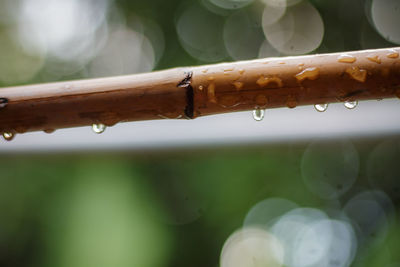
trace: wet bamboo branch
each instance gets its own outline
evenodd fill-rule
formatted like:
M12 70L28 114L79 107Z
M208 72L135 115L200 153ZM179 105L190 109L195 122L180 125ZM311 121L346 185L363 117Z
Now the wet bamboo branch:
M207 115L260 108L295 107L301 105L307 105L360 100L391 98L400 95L400 48L392 48L341 53L275 58L174 69L150 73L108 78L74 81L4 88L0 88L0 133L20 133L39 130L50 131L55 129L89 125L101 123L110 126L120 122L142 120L190 118Z

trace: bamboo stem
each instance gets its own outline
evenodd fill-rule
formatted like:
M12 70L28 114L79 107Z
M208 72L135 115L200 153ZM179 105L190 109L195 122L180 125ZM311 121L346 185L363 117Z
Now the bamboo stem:
M0 88L0 133L19 133L42 130L49 132L55 129L88 125L100 123L110 126L119 122L140 120L194 118L200 116L260 108L295 107L301 105L321 104L335 102L388 98L400 96L400 48L392 48L341 53L275 58L183 68L126 76L13 87Z

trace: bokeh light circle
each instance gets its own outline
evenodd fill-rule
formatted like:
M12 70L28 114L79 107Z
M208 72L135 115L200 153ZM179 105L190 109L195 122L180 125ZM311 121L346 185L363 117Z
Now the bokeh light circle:
M19 36L22 43L27 43L27 49L45 50L52 56L67 61L73 61L84 57L89 59L94 55L93 51L96 43L94 38L96 32L105 22L109 5L108 0L76 0L64 1L42 0L24 0L21 9L21 19L18 25Z
M389 222L388 221L388 216L384 209L380 204L377 198L372 194L367 194L364 192L355 196L347 202L343 209L347 216L352 222L355 226L356 231L358 236L359 243L365 245L381 245L387 234Z
M267 26L277 22L284 15L286 11L286 3L279 2L275 3L277 1L265 1L266 5L263 12L262 19L262 25ZM269 3L272 2L274 3Z
M326 266L345 267L350 266L356 256L358 244L353 228L349 223L338 220L324 219L312 224L308 232L312 234L317 234L319 242L309 242L313 239L309 239L306 243L303 249L299 249L295 258L295 262L299 256L299 263L301 263L300 259L304 257L302 264L297 265L297 267L304 266L316 266L315 264L313 265L307 264L307 258L315 258L313 245L314 246L322 245L322 247L326 246L325 254L319 260L317 266ZM321 251L321 247L317 249Z
M305 0L260 0L264 3L269 6L274 7L287 7L292 6L301 2Z
M310 264L317 261L326 254L328 243L329 245L329 240L322 241L318 238L322 235L318 235L309 227L314 223L328 218L326 214L318 209L308 208L299 208L288 212L279 218L272 227L271 231L283 245L285 253L284 262L286 266L302 266L307 262ZM312 250L314 254L310 257L305 251L309 250Z
M104 47L94 59L91 63L89 69L89 73L91 77L100 77L121 75L145 72L151 71L154 67L155 63L155 54L152 45L145 35L123 27L114 30L110 35L108 41Z
M277 57L281 56L280 55L280 53L274 48L273 48L267 40L264 40L264 41L261 45L259 49L258 56L258 58Z
M227 57L227 52L226 52L223 40L223 29L224 21L223 17L217 15L204 8L201 4L194 4L185 8L181 14L179 14L176 25L176 28L180 42L186 52L196 59L207 62L217 62Z
M234 233L228 238L223 247L220 258L220 267L241 267L245 266L250 267L263 266L274 267L278 267L282 266L284 252L282 247L278 240L271 234L265 230L254 228L244 228Z
M224 27L224 31L223 35L226 49L230 56L235 60L240 60L253 59L258 57L258 52L259 48L265 39L262 29L257 19L253 13L246 10L239 10L228 17L225 23Z
M13 84L20 83L28 81L34 77L42 68L44 64L44 55L40 53L36 54L28 54L19 44L14 42L11 36L7 34L7 32L0 32L0 82L8 84Z
M228 9L238 9L246 6L253 2L255 0L207 0L209 1L213 4L221 8Z
M262 228L267 228L273 225L274 221L278 219L279 217L292 210L298 207L295 203L289 200L281 198L269 198L259 202L250 209L246 216L244 220L244 227L252 227L256 226Z
M335 199L339 197L349 190L354 183L359 173L359 165L360 165L358 152L354 146L350 141L339 141L332 143L317 141L310 144L305 151L301 163L301 172L303 180L308 189L315 194L324 199Z
M400 199L400 186L399 182L400 164L400 142L392 140L387 140L377 145L370 154L368 159L367 166L367 174L369 182L374 188L378 188L390 194L391 197L397 200Z
M272 24L268 21L263 27L264 33L267 39L275 49L284 54L289 55L298 55L308 53L318 48L322 41L324 34L324 25L321 17L317 9L312 4L307 1L303 1L295 5L286 8L286 12L279 20Z
M385 39L393 43L400 44L400 32L397 25L400 25L400 1L396 0L373 0L371 6L371 13L373 22L376 29L381 35Z

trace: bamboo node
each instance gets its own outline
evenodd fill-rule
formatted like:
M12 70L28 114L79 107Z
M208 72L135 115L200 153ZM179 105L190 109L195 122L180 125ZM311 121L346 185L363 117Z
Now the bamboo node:
M1 109L6 107L8 103L8 99L6 98L0 98L0 109Z

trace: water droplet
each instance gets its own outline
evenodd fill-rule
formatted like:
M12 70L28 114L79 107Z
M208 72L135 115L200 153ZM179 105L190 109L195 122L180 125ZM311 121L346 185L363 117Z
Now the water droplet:
M183 116L179 114L178 115L175 113L167 113L163 114L157 114L159 115L156 115L162 119L181 119Z
M237 81L235 82L233 82L233 84L237 90L241 90L244 84L243 82Z
M312 80L316 80L318 78L319 74L319 68L313 67L309 68L307 68L299 73L295 75L296 79L300 82L301 82L306 79Z
M55 129L44 129L43 131L48 134L54 133L55 131Z
M395 94L400 100L400 89L397 89L395 93Z
M5 132L4 134L3 132L3 137L6 141L10 141L14 139L15 135L13 133L9 132Z
M6 98L0 98L0 109L1 109L7 106L8 103L8 99Z
M230 72L234 70L234 68L228 68L224 69L224 72Z
M387 56L389 58L395 59L399 57L399 53L395 50L394 49L390 49L389 51L389 55L388 53Z
M293 96L289 96L287 100L287 103L286 104L288 108L295 108L297 105L297 101L295 97Z
M23 126L17 126L14 128L14 132L19 133L25 133L27 130L27 128Z
M356 60L357 59L353 56L346 54L342 54L344 55L340 55L338 58L338 62L347 63L354 63Z
M218 104L223 107L226 108L231 108L237 106L241 104L240 101L240 96L236 95L224 95L218 99Z
M259 95L257 95L255 99L255 101L257 105L257 106L262 107L266 106L268 102L268 98L265 95L261 94Z
M104 132L106 128L107 127L103 124L99 123L100 124L93 124L92 127L93 131L98 134L100 134Z
M257 109L253 110L253 116L254 120L258 121L262 121L264 118L265 114L265 110L263 109L255 108Z
M359 68L360 67L354 66L356 67L347 68L345 72L349 74L351 78L360 82L365 82L367 77L367 71Z
M367 56L367 59L378 64L381 64L381 58L380 60L379 56Z
M315 104L314 106L317 111L319 112L323 112L327 110L328 106L328 104Z
M271 83L275 83L278 87L282 87L283 85L282 80L278 77L266 77L262 76L255 82L261 87L262 87L266 86Z
M353 109L358 105L358 101L346 101L345 100L344 105L347 109Z
M215 94L215 83L210 83L207 90L208 101L212 103L217 103L216 97Z
M201 92L204 88L201 84L198 88Z
M245 70L243 69L239 69L239 74L242 75L244 74Z

